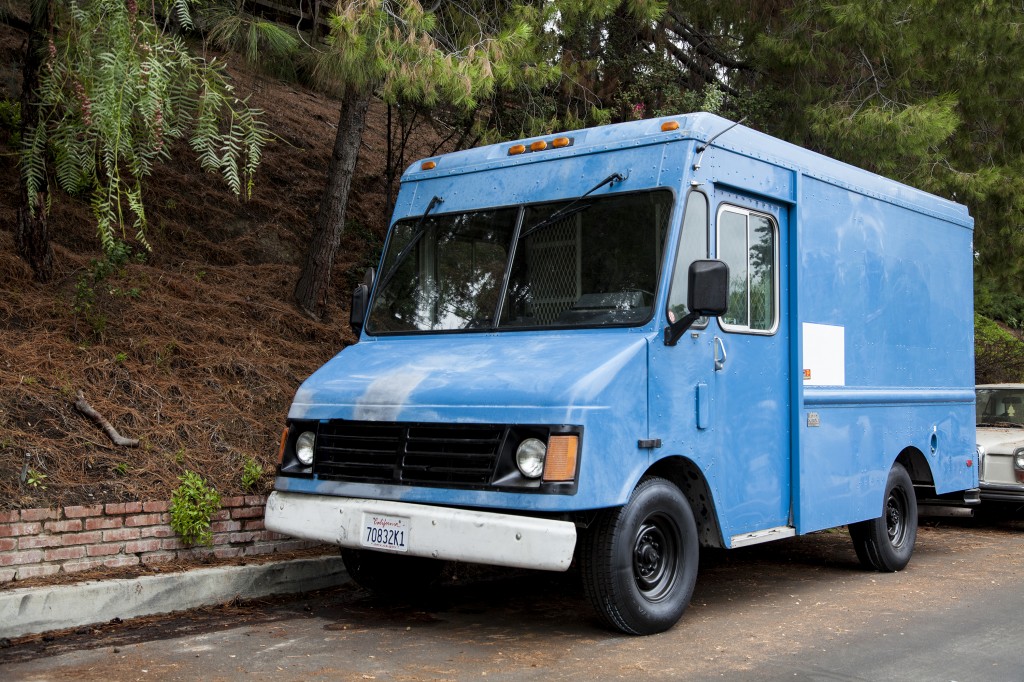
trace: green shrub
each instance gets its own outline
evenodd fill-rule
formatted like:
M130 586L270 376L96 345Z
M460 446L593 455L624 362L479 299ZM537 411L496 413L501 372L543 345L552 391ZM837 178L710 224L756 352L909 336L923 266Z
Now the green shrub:
M976 313L975 318L975 371L977 383L1024 382L1024 341L989 318Z
M187 470L179 479L182 483L171 493L170 526L182 539L188 545L212 545L212 539L210 527L211 517L220 509L221 501L220 494L198 474Z
M255 458L247 456L243 461L242 476L241 480L243 489L248 490L253 490L259 483L263 475L264 471L263 467Z

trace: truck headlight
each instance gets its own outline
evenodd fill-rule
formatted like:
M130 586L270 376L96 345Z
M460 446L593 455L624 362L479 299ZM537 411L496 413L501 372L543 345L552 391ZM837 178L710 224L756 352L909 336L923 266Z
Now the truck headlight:
M295 449L297 458L303 465L308 466L313 463L315 447L315 434L309 430L300 434L296 441Z
M1020 471L1024 471L1024 449L1019 449L1014 452L1013 461L1013 465L1016 470Z
M527 438L520 443L516 452L516 463L519 470L523 476L532 479L537 479L542 475L546 456L546 444L537 438Z

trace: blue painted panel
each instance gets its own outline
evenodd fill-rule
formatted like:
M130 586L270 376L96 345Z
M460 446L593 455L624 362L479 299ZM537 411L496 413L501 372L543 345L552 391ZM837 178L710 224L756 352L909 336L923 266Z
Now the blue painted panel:
M973 309L971 232L963 223L945 221L820 180L805 177L799 201L799 277L801 284L798 321L842 327L845 338L845 387L805 387L804 409L800 411L797 522L800 533L878 516L886 475L898 455L908 446L925 455L939 493L976 486L976 470L965 465L974 456L973 369ZM813 412L822 425L808 428L807 417ZM940 447L932 454L929 441L935 431Z
M800 265L806 286L800 298L801 321L843 326L846 330L847 386L973 387L972 250L971 231L817 181L806 180L801 205Z
M802 438L804 451L800 461L801 499L800 532L804 533L879 516L883 503L883 492L889 470L897 455L907 447L912 447L924 454L942 493L977 486L976 468L967 466L968 460L974 460L974 407L968 404L959 409L947 404L873 404L865 399L856 404L838 405L809 405L807 410L817 413L820 427L804 427ZM937 446L933 453L930 447L933 428Z
M701 382L696 385L697 411L697 418L696 427L699 429L706 429L711 427L711 391L706 383Z

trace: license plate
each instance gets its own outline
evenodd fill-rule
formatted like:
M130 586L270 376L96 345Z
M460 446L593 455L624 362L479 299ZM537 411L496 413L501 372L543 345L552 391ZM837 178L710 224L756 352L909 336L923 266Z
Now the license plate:
M360 542L362 546L377 549L382 549L391 551L404 552L408 551L409 534L408 519L403 517L364 513Z

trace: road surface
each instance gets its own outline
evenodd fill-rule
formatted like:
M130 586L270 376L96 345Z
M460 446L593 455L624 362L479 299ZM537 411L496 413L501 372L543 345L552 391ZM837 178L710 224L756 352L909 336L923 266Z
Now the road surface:
M230 604L168 617L151 618L15 642L0 650L0 680L390 680L613 680L617 679L898 681L1023 682L1024 674L1024 520L1004 520L986 525L955 519L937 519L921 527L914 559L905 571L895 574L868 573L859 567L846 530L835 530L734 551L705 551L692 604L680 623L667 633L640 639L603 630L589 610L575 575L458 567L447 582L418 603L387 602L351 585L324 593L245 604Z

